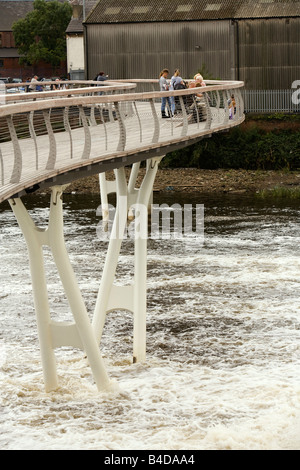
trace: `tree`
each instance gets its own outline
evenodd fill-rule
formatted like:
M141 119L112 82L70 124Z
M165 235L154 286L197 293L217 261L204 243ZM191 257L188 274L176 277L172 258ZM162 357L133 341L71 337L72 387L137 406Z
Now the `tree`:
M43 0L34 0L33 9L26 17L14 23L12 27L16 46L21 56L20 63L33 65L42 60L51 64L53 68L60 65L60 62L66 59L66 43L65 32L72 15L72 6L67 2L61 3L56 0L49 1Z

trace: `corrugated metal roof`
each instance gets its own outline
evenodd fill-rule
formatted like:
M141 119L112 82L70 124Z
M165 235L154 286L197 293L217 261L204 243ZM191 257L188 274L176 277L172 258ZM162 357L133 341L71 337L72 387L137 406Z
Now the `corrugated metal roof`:
M291 17L300 16L300 2L293 0L259 0L255 3L251 0L170 0L99 0L86 19L85 24L102 23L102 24L113 23L157 22L174 21L209 20L247 18L286 17Z
M296 17L300 17L300 2L293 0L288 1L288 0L261 0L253 3L248 1L242 2L242 4L239 8L236 13L236 18L265 18Z
M1 13L0 20L0 31L11 31L13 22L25 17L29 12L33 10L33 1L0 1L0 9Z

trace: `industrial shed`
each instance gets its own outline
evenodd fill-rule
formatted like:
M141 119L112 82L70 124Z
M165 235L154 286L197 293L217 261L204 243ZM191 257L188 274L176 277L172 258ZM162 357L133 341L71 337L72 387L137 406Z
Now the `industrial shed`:
M84 22L87 78L92 78L101 68L112 78L157 78L161 69L167 67L172 71L179 66L184 77L188 78L201 68L210 78L235 79L244 80L246 90L290 90L293 82L300 79L300 62L299 58L300 38L300 2L293 0L261 0L254 2L247 0L171 0L99 0Z

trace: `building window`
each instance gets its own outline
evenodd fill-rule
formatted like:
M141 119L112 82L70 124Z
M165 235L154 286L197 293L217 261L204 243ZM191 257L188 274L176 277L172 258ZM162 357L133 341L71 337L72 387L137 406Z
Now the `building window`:
M2 33L0 33L0 47L2 47Z
M4 60L0 59L0 67L3 67L4 65Z
M193 6L191 5L179 5L176 10L176 12L190 12L192 10Z
M121 7L108 7L104 12L105 15L115 15L119 13L120 13L121 9Z

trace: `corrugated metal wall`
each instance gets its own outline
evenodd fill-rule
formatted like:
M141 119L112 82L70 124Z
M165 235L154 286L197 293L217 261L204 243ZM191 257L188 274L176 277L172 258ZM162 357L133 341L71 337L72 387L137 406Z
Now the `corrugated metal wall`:
M232 21L228 20L208 21L147 23L87 24L86 29L87 78L92 79L98 71L103 70L113 79L132 78L157 78L162 68L167 67L172 74L175 68L180 68L183 77L190 78L205 64L205 68L210 76L205 78L238 79L245 82L245 88L250 90L275 89L290 89L293 81L300 79L300 62L299 58L300 36L300 18L269 18L261 19Z
M106 24L96 25L88 24L86 30L87 78L92 79L98 71L102 70L109 74L110 79L135 78L158 78L160 71L166 67L172 72L179 67L184 78L190 78L205 64L206 69L214 78L231 79L234 65L234 58L231 52L232 41L230 32L233 28L229 20L223 21L197 22L116 24L112 25Z
M299 52L300 42L300 18L280 19L275 19L253 20L239 20L238 24L239 30L239 79L245 82L245 88L250 90L257 89L267 89L271 90L290 89L294 80L300 79L300 56Z

